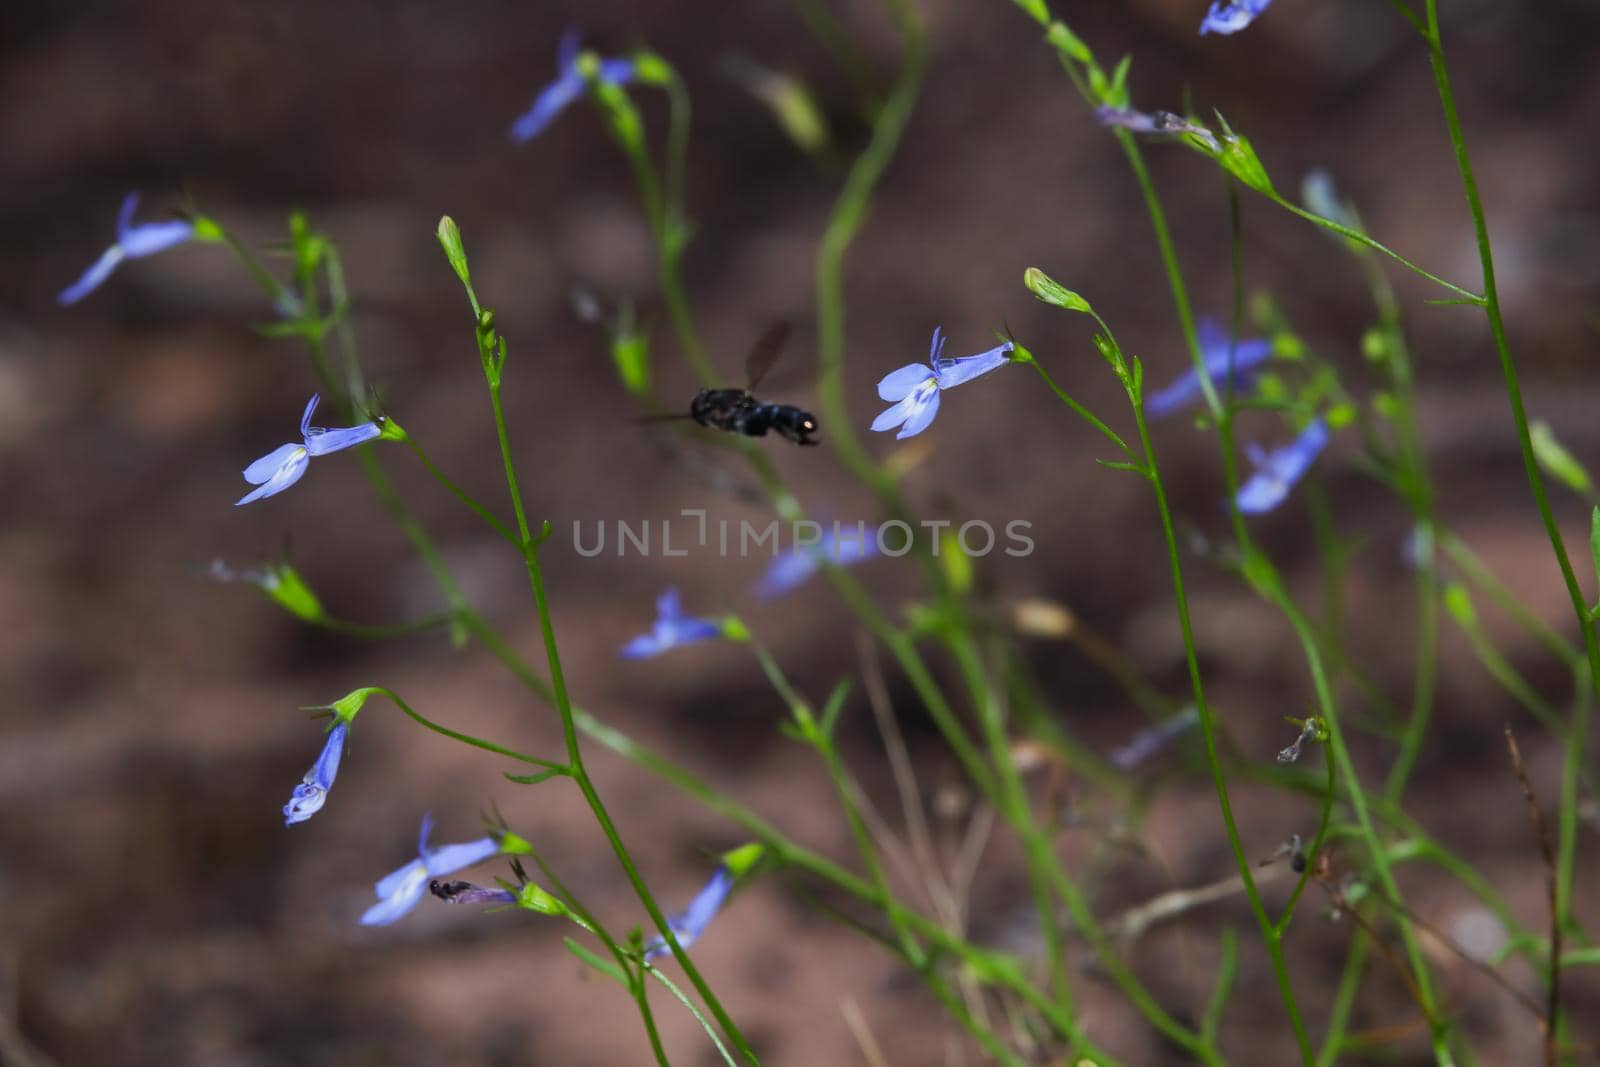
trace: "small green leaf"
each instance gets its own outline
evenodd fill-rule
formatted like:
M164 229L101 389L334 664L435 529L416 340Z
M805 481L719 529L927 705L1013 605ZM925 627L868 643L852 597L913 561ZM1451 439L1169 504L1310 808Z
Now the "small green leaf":
M1049 24L1046 37L1048 43L1064 56L1079 63L1089 64L1092 60L1092 54L1085 43L1063 23L1057 21ZM1024 0L1018 0L1019 4Z
M535 773L523 775L504 773L504 777L515 784L534 785L555 777L566 776L570 773L563 768L548 768Z
M1465 586L1453 581L1445 588L1444 599L1445 607L1458 624L1465 628L1474 628L1477 623L1475 609L1469 592Z
M1043 0L1015 0L1016 4L1026 13L1042 26L1050 22L1049 12Z
M1109 469L1130 472L1141 476L1148 477L1148 472L1143 466L1135 463L1123 461L1110 461L1096 458L1095 463Z
M1090 304L1078 294L1062 286L1036 267L1028 267L1024 275L1024 284L1037 298L1046 303L1068 310L1087 313L1092 310Z
M1536 459L1545 472L1561 481L1574 492L1586 495L1593 489L1593 482L1586 468L1557 440L1548 424L1542 420L1534 420L1529 428L1531 442Z
M821 715L819 727L824 736L832 738L836 723L851 689L851 683L847 678L837 683L830 695Z
M629 985L629 980L622 970L613 962L602 958L570 937L565 937L564 943L571 954L591 968L625 986Z
M651 372L648 336L635 320L631 305L624 305L611 332L611 355L625 388L635 396L646 396L650 393Z
M944 530L941 535L941 547L936 554L942 571L950 587L959 595L964 595L971 590L974 578L974 568L971 558L962 550L957 534L949 530Z

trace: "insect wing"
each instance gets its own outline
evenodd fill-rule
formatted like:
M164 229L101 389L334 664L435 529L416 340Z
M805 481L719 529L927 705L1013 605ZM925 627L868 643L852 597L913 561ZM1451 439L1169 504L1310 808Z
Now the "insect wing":
M746 390L752 393L776 361L782 350L790 331L790 323L780 321L769 327L757 340L748 354L746 362Z

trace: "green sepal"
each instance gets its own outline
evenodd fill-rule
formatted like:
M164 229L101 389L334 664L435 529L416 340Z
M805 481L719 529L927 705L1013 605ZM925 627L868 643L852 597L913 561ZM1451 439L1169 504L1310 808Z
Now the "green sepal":
M317 597L293 566L285 563L268 566L266 576L258 585L268 597L294 616L308 622L321 622L327 618L325 611Z
M404 442L408 440L407 434L398 422L391 417L384 417L381 424L381 432L378 439L400 442Z
M651 375L648 334L641 328L634 315L631 304L624 304L619 310L617 319L610 329L611 356L626 390L636 396L646 396L650 393Z
M1330 430L1336 430L1350 424L1354 421L1356 414L1354 407L1351 403L1345 402L1334 405L1326 410L1323 417L1325 423Z
M496 838L500 846L500 855L534 855L534 849L530 842L509 830L502 829L497 832Z
M728 615L719 620L718 625L724 638L737 643L748 643L752 637L748 628L737 616Z
M1091 306L1083 297L1059 284L1037 267L1028 267L1024 275L1024 284L1037 298L1048 304L1068 310L1087 313L1091 311Z
M750 842L722 854L719 861L736 880L749 873L764 856L766 852L766 846L759 842Z
M225 241L225 232L221 225L207 215L194 215L188 218L193 228L193 240L208 243L219 243Z
M642 84L658 86L667 86L676 79L676 73L672 65L664 58L657 53L646 49L633 54L632 58L635 79Z
M569 914L569 909L563 902L533 882L525 882L513 890L517 898L516 907L546 915L559 917Z
M1264 166L1248 139L1231 131L1226 122L1218 115L1223 130L1215 156L1222 167L1248 187L1274 199L1278 197Z
M334 722L352 723L367 701L374 695L386 695L386 690L380 687L364 687L353 691L326 706L325 709L331 711Z

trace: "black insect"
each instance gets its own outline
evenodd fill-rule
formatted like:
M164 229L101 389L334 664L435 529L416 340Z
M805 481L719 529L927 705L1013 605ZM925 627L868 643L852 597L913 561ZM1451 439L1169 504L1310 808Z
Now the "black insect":
M788 323L777 323L765 331L750 350L746 360L746 387L742 389L703 389L692 399L688 416L668 416L664 418L691 418L701 426L751 437L765 436L770 430L799 445L806 446L818 444L811 436L819 431L818 422L812 414L792 405L762 402L752 394L780 354L789 332Z

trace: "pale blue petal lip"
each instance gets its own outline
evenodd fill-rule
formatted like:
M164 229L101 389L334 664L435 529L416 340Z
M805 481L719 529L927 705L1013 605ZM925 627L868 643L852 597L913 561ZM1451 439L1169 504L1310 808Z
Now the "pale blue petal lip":
M250 484L259 485L268 481L295 456L296 452L305 451L303 444L289 443L278 447L272 452L252 462L243 472L243 476Z
M905 439L922 432L931 424L939 409L941 400L941 390L936 389L928 391L918 404L911 409L904 424L896 435L897 439ZM913 398L917 398L920 394L913 394Z
M404 915L424 896L429 879L448 875L480 862L498 853L500 845L490 836L472 842L443 846L435 851L426 847L431 824L431 817L423 816L419 838L419 856L387 875L375 885L375 892L381 901L368 909L359 920L362 925L388 925Z
M919 405L919 393L912 392L876 417L870 427L871 431L884 432L902 425Z
M421 859L415 860L388 876L380 886L387 884L388 892L379 894L383 899L365 911L359 921L361 925L389 925L404 916L420 901L426 890L429 874Z
M982 353L950 359L940 359L935 362L940 390L953 388L999 368L1009 362L1009 354L1014 350L1014 344L1008 341Z
M375 894L382 898L392 897L414 870L420 868L425 870L421 857L412 859L383 878L375 886Z
M302 438L308 436L312 430L311 421L320 399L320 394L313 394L303 412L300 428Z
M58 303L63 306L68 306L81 300L103 284L126 255L120 244L108 248L85 272L75 283L57 295Z
M291 449L294 455L277 468L270 478L236 502L236 507L278 494L293 485L304 475L309 463L309 454L300 445L282 446L275 454L283 452L285 448ZM252 470L262 461L257 460L257 464L252 464Z
M947 340L942 333L942 326L935 326L930 346L929 365L937 366Z
M326 430L314 427L305 437L305 446L310 456L322 456L358 445L377 438L382 435L382 428L374 421L353 427Z
M931 365L925 364L910 364L889 373L878 384L878 392L882 401L895 402L902 400L934 375Z
M679 591L674 587L668 587L658 597L656 605L658 618L665 620L681 618L681 608Z

